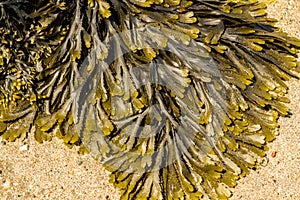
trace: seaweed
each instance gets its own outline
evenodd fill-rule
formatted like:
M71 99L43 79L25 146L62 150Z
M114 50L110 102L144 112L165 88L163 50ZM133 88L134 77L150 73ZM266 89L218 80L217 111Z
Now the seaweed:
M231 194L229 188L236 186L236 181L261 164L267 150L266 144L274 139L277 133L279 116L287 116L291 113L286 105L289 101L285 96L289 88L284 83L292 77L299 78L299 65L297 58L300 41L287 35L275 26L276 20L268 18L266 11L267 1L249 0L120 0L71 0L23 1L14 0L0 2L1 15L0 20L0 135L10 141L26 138L32 131L37 142L50 141L52 137L59 137L68 146L80 146L80 153L89 152L111 172L111 181L121 192L121 199L227 199Z

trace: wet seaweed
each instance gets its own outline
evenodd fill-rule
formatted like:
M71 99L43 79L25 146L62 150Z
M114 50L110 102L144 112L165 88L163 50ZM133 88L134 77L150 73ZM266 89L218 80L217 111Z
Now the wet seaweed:
M299 78L299 65L297 58L300 41L287 35L275 26L276 20L267 17L266 2L254 0L121 0L73 0L0 1L0 36L0 135L9 141L26 138L32 131L37 142L50 141L52 137L59 137L67 146L79 145L81 153L89 152L111 172L111 181L121 192L121 199L227 199L231 194L229 188L236 186L236 180L246 175L250 169L256 169L263 160L267 149L266 144L274 139L277 133L279 116L287 116L291 111L285 106L289 101L285 96L288 90L285 82L293 77Z

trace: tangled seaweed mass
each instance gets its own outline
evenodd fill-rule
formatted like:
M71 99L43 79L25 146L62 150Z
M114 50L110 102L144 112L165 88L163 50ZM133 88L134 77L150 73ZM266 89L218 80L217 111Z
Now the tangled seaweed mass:
M121 192L121 199L227 199L231 194L229 188L236 186L236 180L255 168L262 162L267 150L266 143L274 139L278 128L277 119L290 113L285 103L290 102L285 96L289 87L284 83L292 77L298 77L300 66L297 59L300 40L289 37L274 25L276 20L267 18L265 10L267 2L255 0L72 0L65 1L54 0L9 0L0 2L0 32L1 36L0 51L0 132L2 137L10 141L26 138L32 132L38 142L49 141L55 136L62 139L67 146L79 145L82 153L89 152L111 172L111 180Z

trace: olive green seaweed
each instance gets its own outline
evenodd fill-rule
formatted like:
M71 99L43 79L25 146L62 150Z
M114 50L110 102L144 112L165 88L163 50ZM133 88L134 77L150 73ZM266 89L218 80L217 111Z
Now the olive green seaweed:
M230 187L234 187L238 179L259 166L263 160L267 149L266 143L272 141L277 133L279 116L288 116L290 112L286 105L289 101L285 96L288 90L285 82L293 77L299 77L299 65L297 58L300 41L287 35L275 26L276 20L267 17L266 7L269 1L247 0L64 0L5 0L0 3L0 135L8 141L26 138L32 131L38 142L49 141L56 136L69 146L78 145L81 153L90 152L111 172L111 181L121 192L121 199L151 199L155 200L188 199L227 199L231 196ZM152 81L139 83L144 78Z

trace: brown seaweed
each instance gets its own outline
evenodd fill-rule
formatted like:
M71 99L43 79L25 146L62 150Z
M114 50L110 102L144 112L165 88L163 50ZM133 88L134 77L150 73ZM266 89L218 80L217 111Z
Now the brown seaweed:
M36 141L42 142L55 136L61 138L67 146L80 145L80 152L89 152L111 172L111 181L121 192L121 199L227 199L231 194L229 187L235 187L237 179L247 174L250 169L255 169L262 161L267 149L266 143L274 140L278 127L278 116L288 116L290 112L285 103L290 102L285 96L288 90L285 81L298 76L299 68L297 57L300 41L287 35L274 26L276 20L268 18L265 10L266 2L255 0L120 0L72 0L1 1L0 32L1 36L0 51L0 132L2 137L10 141L26 137L33 129Z

